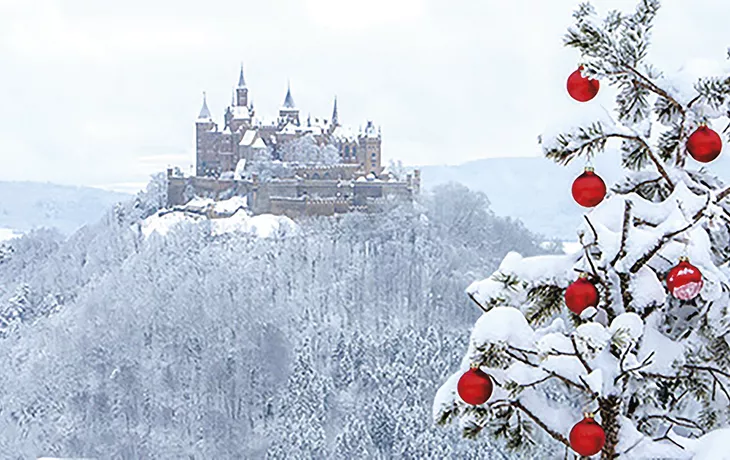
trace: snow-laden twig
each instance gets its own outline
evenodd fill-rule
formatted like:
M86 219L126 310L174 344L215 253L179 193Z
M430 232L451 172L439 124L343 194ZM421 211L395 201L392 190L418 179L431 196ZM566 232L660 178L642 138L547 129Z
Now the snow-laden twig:
M632 204L630 200L625 200L624 205L623 221L621 239L620 245L619 249L614 257L610 263L611 266L615 266L619 259L626 255L626 244L629 230L631 226L631 212Z
M528 409L518 400L512 402L512 406L520 410L535 423L544 431L554 439L560 442L570 448L570 442L561 434L550 428L540 419L535 415Z
M647 142L641 137L637 135L630 135L618 133L607 134L605 138L620 138L633 141L638 142L644 147L651 160L654 164L657 170L669 185L670 191L673 191L675 186L673 182L670 178L663 165L661 160L656 156Z
M573 333L570 337L571 342L574 350L575 355L582 365L589 375L593 371L587 362L579 352L574 334Z
M488 312L488 308L487 310L475 297L472 293L468 293L468 297L484 312Z
M667 421L676 425L691 429L696 429L704 434L705 430L696 422L691 420L684 417L676 416L672 416L665 414L653 414L649 415L646 415L640 419L637 423L640 425L646 423L650 420L658 419Z
M623 364L621 365L622 371L614 380L614 384L618 383L622 378L626 377L632 373L638 371L651 365L652 363L651 358L656 354L653 350L642 362L641 364L633 368L629 369L623 369Z
M590 388L575 382L570 379L551 370L544 368L538 364L534 363L528 359L524 357L519 356L507 349L505 351L507 355L516 360L531 367L539 369L544 372L566 384L568 386L579 390L583 392L586 392L592 396L593 392Z
M693 221L681 229L667 233L661 237L653 247L633 264L629 271L630 273L635 274L660 250L674 237L694 227L701 219L705 210L709 204L709 193L708 196L708 200L703 208L698 211L693 217Z

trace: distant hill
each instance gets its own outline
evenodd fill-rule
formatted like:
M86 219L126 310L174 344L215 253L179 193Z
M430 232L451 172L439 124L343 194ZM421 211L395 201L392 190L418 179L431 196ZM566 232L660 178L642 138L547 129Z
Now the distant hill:
M131 198L131 195L87 187L65 186L47 183L23 182L0 182L0 227L7 234L9 230L22 233L38 227L54 227L65 234L69 234L86 224L96 221L115 203Z
M498 215L509 216L521 219L529 229L537 233L567 241L576 240L576 231L584 210L571 199L571 186L574 178L581 173L585 165L581 160L564 167L542 157L529 158L493 158L474 161L455 166L422 166L422 185L426 190L436 185L452 181L461 183L472 189L486 193L493 209ZM595 160L594 165L609 187L624 175L618 154L606 153ZM727 153L706 167L730 183L730 157Z

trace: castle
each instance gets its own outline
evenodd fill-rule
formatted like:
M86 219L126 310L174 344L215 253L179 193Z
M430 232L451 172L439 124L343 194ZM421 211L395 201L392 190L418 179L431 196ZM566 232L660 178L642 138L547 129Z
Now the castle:
M268 121L256 114L241 67L232 104L225 110L223 130L214 122L204 93L202 107L195 123L196 143L196 176L186 177L178 170L168 169L168 206L182 205L195 196L225 199L235 195L247 197L250 210L255 214L268 213L290 215L328 215L356 210L371 210L377 207L377 203L388 197L409 198L420 190L420 170L400 177L382 166L382 139L380 130L370 121L357 132L340 124L336 96L331 119L312 118L310 114L303 122L289 86L277 117ZM256 165L262 161L278 167L269 177L261 178ZM309 152L329 156L327 161L301 161L301 157L312 156Z

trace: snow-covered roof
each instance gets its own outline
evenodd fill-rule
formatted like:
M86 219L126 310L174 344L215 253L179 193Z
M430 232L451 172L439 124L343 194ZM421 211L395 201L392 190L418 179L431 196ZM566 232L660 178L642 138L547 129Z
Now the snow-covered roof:
M354 140L357 138L357 134L349 127L342 126L338 126L333 132L333 137L341 139L350 140Z
M240 120L244 120L252 118L251 117L249 108L245 106L232 106L231 109L234 119Z
M285 126L280 130L281 133L288 134L296 134L302 131L301 130L301 129L294 124L290 122L287 122Z
M266 146L263 140L259 137L257 137L253 144L252 143L251 148L256 149L264 149L267 147Z
M259 115L253 118L251 124L254 126L262 127L267 126L278 126L278 118L262 116Z
M249 147L254 143L255 139L257 136L257 131L252 129L248 129L245 133L239 143L240 146Z

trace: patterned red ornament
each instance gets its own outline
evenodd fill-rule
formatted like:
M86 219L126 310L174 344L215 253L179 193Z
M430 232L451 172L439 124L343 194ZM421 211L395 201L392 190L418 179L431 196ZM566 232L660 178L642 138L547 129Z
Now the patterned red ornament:
M667 278L667 286L671 294L678 299L683 300L690 300L698 295L703 285L703 279L700 270L696 267L691 265L687 257L680 257L680 261L678 265L671 269Z
M490 397L493 391L493 384L489 375L480 370L478 365L472 364L470 370L463 374L458 383L457 388L459 395L464 402L471 405L479 405L485 403Z
M601 451L605 443L606 439L605 433L603 429L594 419L592 414L585 414L585 418L574 426L571 430L569 437L571 448L580 455L586 457L594 455Z
M579 315L586 309L590 307L596 307L599 299L599 294L594 284L590 281L585 273L582 273L579 278L568 287L565 292L565 301L569 310L577 315Z
M567 91L572 98L580 102L585 102L589 101L595 97L599 90L600 84L598 80L587 78L582 76L581 73L583 66L581 66L570 75L567 81Z
M707 163L712 161L720 155L722 148L722 141L719 135L713 130L703 124L690 135L686 144L687 149L690 155L698 162Z
M572 186L572 195L575 201L580 205L584 207L593 207L597 205L604 199L607 190L604 182L599 175L594 174L594 169L590 167L586 167L584 173L577 177Z

